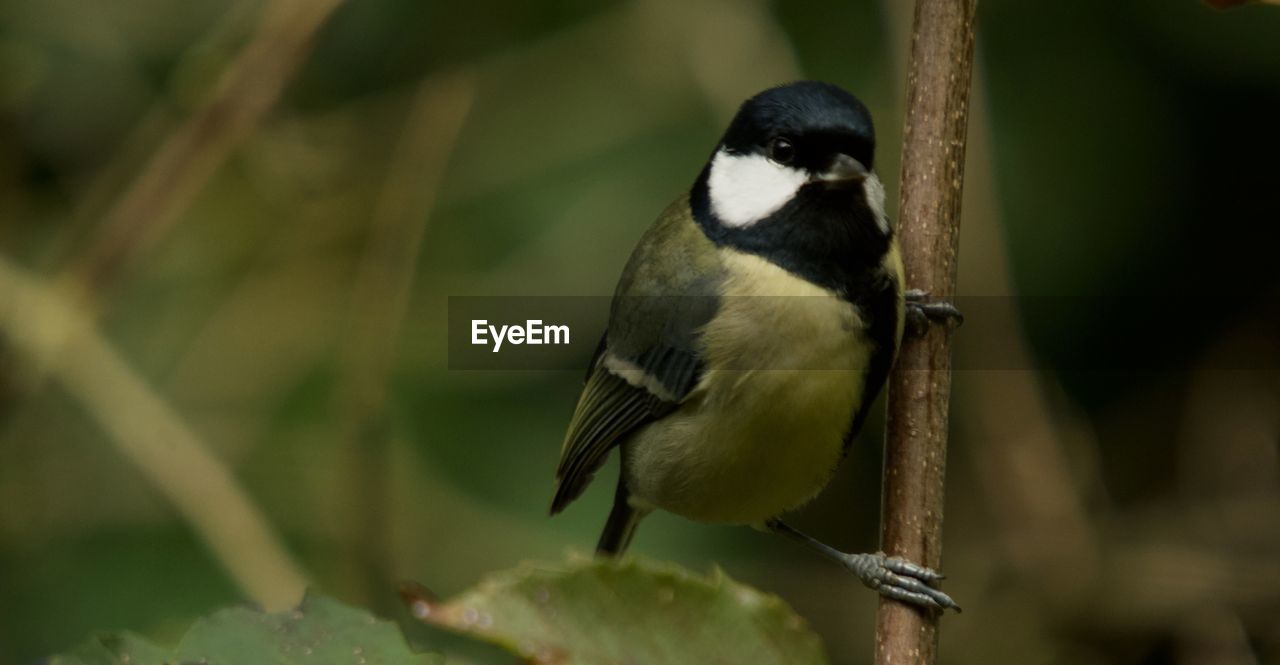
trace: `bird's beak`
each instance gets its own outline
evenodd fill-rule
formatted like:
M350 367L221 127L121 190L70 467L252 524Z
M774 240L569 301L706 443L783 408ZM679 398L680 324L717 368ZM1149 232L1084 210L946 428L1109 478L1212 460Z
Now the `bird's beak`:
M816 180L832 183L845 182L854 183L861 182L868 177L869 172L863 164L849 155L841 153L836 154L826 170L816 176Z

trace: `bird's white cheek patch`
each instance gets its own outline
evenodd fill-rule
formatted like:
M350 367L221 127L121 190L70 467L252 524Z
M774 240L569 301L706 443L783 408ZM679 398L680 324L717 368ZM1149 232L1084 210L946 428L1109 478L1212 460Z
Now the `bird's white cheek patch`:
M875 174L870 174L863 183L865 197L868 205L874 216L880 232L886 234L891 230L885 210L885 191L882 183Z
M782 208L809 179L805 172L775 163L758 154L737 155L720 150L713 159L708 180L710 201L714 214L725 225L736 227L748 226L765 218Z

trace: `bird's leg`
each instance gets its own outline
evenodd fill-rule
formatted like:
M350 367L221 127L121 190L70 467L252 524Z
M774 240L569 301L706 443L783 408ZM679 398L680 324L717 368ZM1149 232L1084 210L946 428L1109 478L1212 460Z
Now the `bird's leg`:
M906 333L915 337L922 336L931 324L943 325L947 330L953 330L961 325L964 320L963 314L951 303L946 301L932 301L926 292L916 289L905 291L906 309Z
M952 609L960 611L960 607L948 595L932 586L944 577L940 573L899 558L887 556L883 553L845 553L831 547L791 527L776 518L765 523L765 528L811 547L823 555L842 564L859 577L863 584L889 598L927 608Z

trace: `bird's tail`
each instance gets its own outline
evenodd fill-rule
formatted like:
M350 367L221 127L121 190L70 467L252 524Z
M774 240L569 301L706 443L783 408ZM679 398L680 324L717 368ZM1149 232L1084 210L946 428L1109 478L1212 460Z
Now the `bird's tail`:
M615 497L614 504L596 548L597 555L615 557L621 555L629 545L639 523L648 512L631 506L630 495L624 480L620 477Z

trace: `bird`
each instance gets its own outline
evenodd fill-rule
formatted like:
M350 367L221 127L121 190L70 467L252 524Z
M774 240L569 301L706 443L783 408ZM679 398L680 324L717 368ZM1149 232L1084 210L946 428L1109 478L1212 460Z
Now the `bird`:
M793 538L842 564L879 594L922 607L960 609L937 585L943 577L932 569L881 553L843 553L787 525L781 516L809 502L831 479L889 376L910 312L933 320L953 314L951 306L908 295L895 230L885 214L885 190L874 170L875 135L870 112L855 96L830 82L800 81L766 89L743 102L691 187L666 208L639 241L624 268L612 299L606 329L591 362L560 453L550 513L557 514L581 495L614 448L620 449L621 465L613 506L596 549L600 556L620 556L629 545L641 519L658 509L704 523L747 525Z

